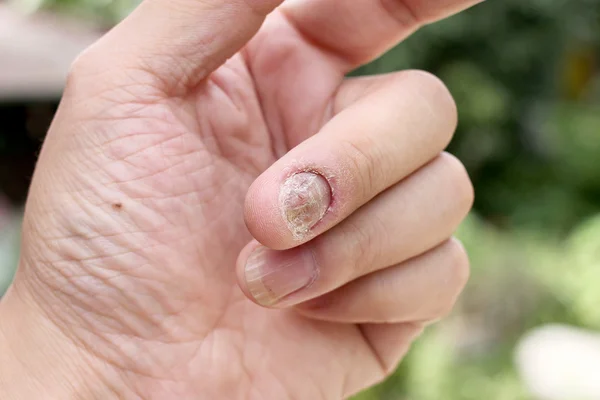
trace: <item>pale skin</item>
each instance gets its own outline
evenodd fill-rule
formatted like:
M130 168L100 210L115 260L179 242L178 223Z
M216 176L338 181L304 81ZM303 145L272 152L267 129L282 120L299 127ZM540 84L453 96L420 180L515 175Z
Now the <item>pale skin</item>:
M441 19L478 2L467 0L297 0L280 4L279 0L146 0L133 14L80 57L73 66L61 105L43 148L26 209L20 267L13 285L0 304L0 399L342 399L374 384L390 373L425 326L448 314L468 278L467 255L451 236L472 205L473 191L461 162L443 152L456 126L456 110L450 94L439 80L424 72L406 71L379 77L345 79L346 72L376 57L426 23Z

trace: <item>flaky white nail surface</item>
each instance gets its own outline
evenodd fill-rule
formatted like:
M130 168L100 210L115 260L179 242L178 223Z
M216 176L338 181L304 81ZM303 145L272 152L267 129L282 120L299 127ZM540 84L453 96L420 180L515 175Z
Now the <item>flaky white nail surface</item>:
M331 203L331 189L329 184L325 178L315 173L309 172L301 172L290 177L285 181L280 190L279 201L282 215L295 240L301 240L308 236L311 229L324 217Z

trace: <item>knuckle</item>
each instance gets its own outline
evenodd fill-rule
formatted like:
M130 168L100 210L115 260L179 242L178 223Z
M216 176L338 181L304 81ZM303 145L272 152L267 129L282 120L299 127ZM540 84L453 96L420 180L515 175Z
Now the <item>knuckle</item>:
M444 148L448 145L453 136L458 124L458 109L455 100L447 86L440 78L429 72L420 70L407 71L408 77L414 87L415 93L426 103L427 107L428 117L432 119L438 127L437 131L444 143Z
M373 321L385 321L389 319L390 310L398 310L397 284L390 280L388 275L384 273L376 273L368 276L369 281L371 285L371 290L374 296L371 296L369 301L374 305L368 309Z
M454 310L454 307L455 303L453 302L448 302L443 305L439 307L435 313L435 317L431 319L444 319L450 316Z
M96 62L89 48L78 55L74 61L71 64L67 73L65 86L65 90L69 90L79 86L80 81L83 77L88 75L94 70L94 66Z
M440 155L441 160L444 165L444 169L447 173L450 186L458 204L458 208L461 213L466 215L473 205L475 195L473 186L467 171L466 169L459 159L452 155L444 152Z
M444 319L451 315L454 310L455 301L451 301L445 300L446 301L441 301L437 304L429 309L426 315L428 316L424 319L427 321L431 321L431 322L443 320Z
M362 225L348 221L347 242L350 247L349 254L352 254L353 266L349 272L350 274L350 278L356 278L363 275L372 269L375 261L375 256L378 252L379 245L377 240L375 240L372 230Z
M417 7L410 2L404 0L386 1L380 0L382 6L393 19L404 29L418 27L423 23L420 7Z
M444 244L440 250L444 252L444 257L446 261L444 262L445 268L443 285L446 288L443 295L435 300L435 306L433 306L429 319L434 320L442 319L452 314L456 303L460 295L468 282L470 274L470 270L468 256L463 246L457 239L452 238Z
M442 110L448 113L447 115L453 117L452 120L457 120L457 105L450 91L444 82L437 76L429 72L421 70L412 70L407 73L409 73L415 85L418 86L419 90L423 93L430 99L435 102L434 104L442 108Z
M470 265L468 255L464 247L460 241L452 237L447 243L449 256L448 268L450 269L449 274L450 286L455 288L455 292L454 297L457 297L462 291L468 282L470 275Z

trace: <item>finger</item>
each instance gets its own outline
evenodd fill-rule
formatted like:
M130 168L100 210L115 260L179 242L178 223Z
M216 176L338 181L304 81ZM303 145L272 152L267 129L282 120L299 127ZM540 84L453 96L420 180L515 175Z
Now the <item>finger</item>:
M456 108L451 96L443 84L430 74L416 71L406 71L398 74L384 87L366 96L334 117L320 132L303 142L275 163L256 180L248 191L245 207L245 217L248 228L256 240L273 249L288 249L306 242L337 224L376 195L401 180L438 155L448 143L456 126Z
M341 0L294 0L286 2L281 9L296 28L311 44L315 44L327 54L333 55L340 63L340 67L346 72L379 56L425 24L442 19L482 1L483 0L355 0L351 1Z
M450 237L469 210L473 200L472 188L464 167L451 155L443 155L405 180L380 195L333 229L304 245L288 251L276 251L254 244L249 245L240 256L237 272L241 287L249 297L259 304L270 307L288 307L317 297L334 290L362 276L417 256L436 246Z
M315 319L347 323L395 323L416 321L425 322L437 320L447 315L451 310L467 282L469 274L469 264L465 250L457 240L449 240L439 247L421 256L403 263L366 276L325 295L298 306L298 312Z
M144 0L134 12L100 41L88 55L98 71L108 68L123 68L150 72L150 76L155 76L154 82L176 93L177 89L186 88L198 83L240 49L258 30L267 14L283 1L280 0Z

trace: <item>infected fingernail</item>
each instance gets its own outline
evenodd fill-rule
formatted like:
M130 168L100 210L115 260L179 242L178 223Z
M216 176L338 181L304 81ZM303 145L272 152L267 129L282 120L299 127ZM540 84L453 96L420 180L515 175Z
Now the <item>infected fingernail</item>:
M245 270L245 277L248 290L257 303L264 306L274 306L286 297L312 284L318 275L315 261L311 252L299 248L285 251L275 251L260 246L251 254L246 263Z
M295 240L301 240L307 236L310 231L324 216L330 206L331 198L331 189L329 184L325 178L318 174L307 172L303 172L292 176L285 181L280 191L279 200L282 214Z

